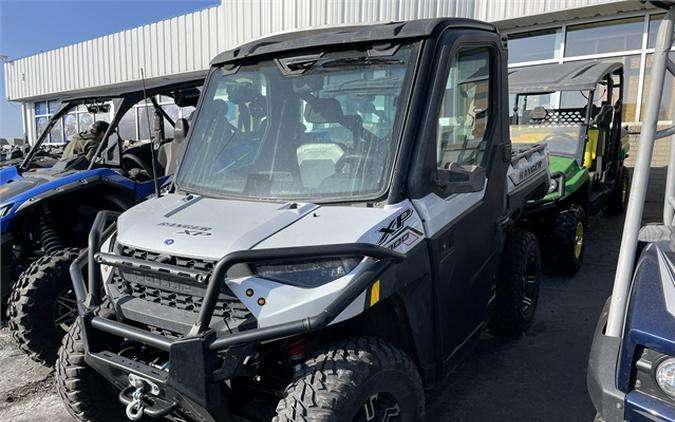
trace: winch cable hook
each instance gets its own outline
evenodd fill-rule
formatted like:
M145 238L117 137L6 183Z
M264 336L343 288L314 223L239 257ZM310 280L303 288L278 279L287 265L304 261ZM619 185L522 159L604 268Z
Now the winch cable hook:
M144 406L142 401L144 394L144 386L140 385L142 386L138 386L132 395L132 400L126 407L126 415L129 420L134 421L138 421L142 418L144 411Z

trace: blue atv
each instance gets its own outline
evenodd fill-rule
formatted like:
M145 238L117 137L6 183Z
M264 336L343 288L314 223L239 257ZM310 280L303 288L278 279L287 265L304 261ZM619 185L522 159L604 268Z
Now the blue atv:
M668 11L660 26L655 47L650 87L636 161L612 295L607 302L597 325L588 365L588 391L597 411L596 422L657 421L675 422L675 135L675 126L657 131L658 116L666 77L675 76L675 62L668 57L674 38L675 0L650 2ZM651 224L640 228L649 178L650 165L655 139L673 135L667 176L663 224Z
M87 245L89 232L98 211L110 209L123 211L143 201L168 182L182 154L183 140L187 131L187 120L172 118L157 100L157 96L171 97L178 107L196 106L205 72L185 74L179 78L137 82L120 87L101 89L62 99L61 105L20 165L0 167L1 282L0 294L14 339L32 359L45 364L53 364L62 336L77 314L68 271L70 264ZM68 112L84 106L90 114L115 112L91 160L81 155L62 159L60 151L41 147L50 132ZM135 105L144 100L150 113L154 108L153 142L122 140L117 129L126 113L136 113ZM174 128L172 137L164 136L165 121Z

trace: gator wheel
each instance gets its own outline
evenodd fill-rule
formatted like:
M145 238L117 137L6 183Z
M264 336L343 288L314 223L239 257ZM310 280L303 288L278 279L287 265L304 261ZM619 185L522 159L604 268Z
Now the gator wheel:
M630 186L629 182L628 171L624 166L621 170L621 174L617 185L610 195L607 205L603 211L605 214L612 215L617 215L624 212L627 204Z
M584 211L579 205L572 205L560 212L557 217L552 230L549 236L549 244L548 257L553 267L558 273L570 276L575 274L581 267L583 260L583 255L585 247L585 236L586 228Z
M383 340L375 338L352 338L325 348L304 363L284 392L284 397L278 404L273 422L319 421L323 422L362 421L373 421L410 422L424 420L424 393L420 376L413 362L405 353Z
M523 229L513 229L507 238L500 265L495 303L492 318L488 325L489 331L498 336L510 336L524 332L531 326L537 306L541 281L541 261L537 239L535 235Z
M58 393L71 416L81 421L104 422L113 422L127 420L123 406L119 401L117 392L113 388L105 379L84 362L84 343L80 323L78 319L70 328L63 339L56 364L56 385Z
M13 286L8 305L7 315L12 336L19 346L32 359L49 367L54 364L61 341L66 332L77 316L77 309L68 268L81 252L79 248L66 248L40 258L30 265Z

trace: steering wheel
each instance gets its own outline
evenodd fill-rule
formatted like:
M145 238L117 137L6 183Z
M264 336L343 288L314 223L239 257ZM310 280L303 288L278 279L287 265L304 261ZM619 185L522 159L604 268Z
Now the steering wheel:
M124 171L128 174L134 168L139 168L146 172L151 179L153 174L151 167L136 155L131 152L126 152L122 155L121 162L121 166Z
M346 154L341 157L335 164L335 170L336 174L349 175L354 174L359 163L361 163L362 167L369 168L374 168L371 166L376 164L374 157L369 157L367 158L361 155L355 154Z

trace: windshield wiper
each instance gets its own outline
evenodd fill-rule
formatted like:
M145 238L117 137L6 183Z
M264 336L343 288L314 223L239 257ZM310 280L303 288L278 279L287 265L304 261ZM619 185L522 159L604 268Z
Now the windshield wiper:
M390 65L399 64L403 64L403 61L399 59L387 57L376 57L363 56L359 57L352 57L329 60L321 63L321 66L325 68L328 67L335 67L357 65L364 65L385 64Z

